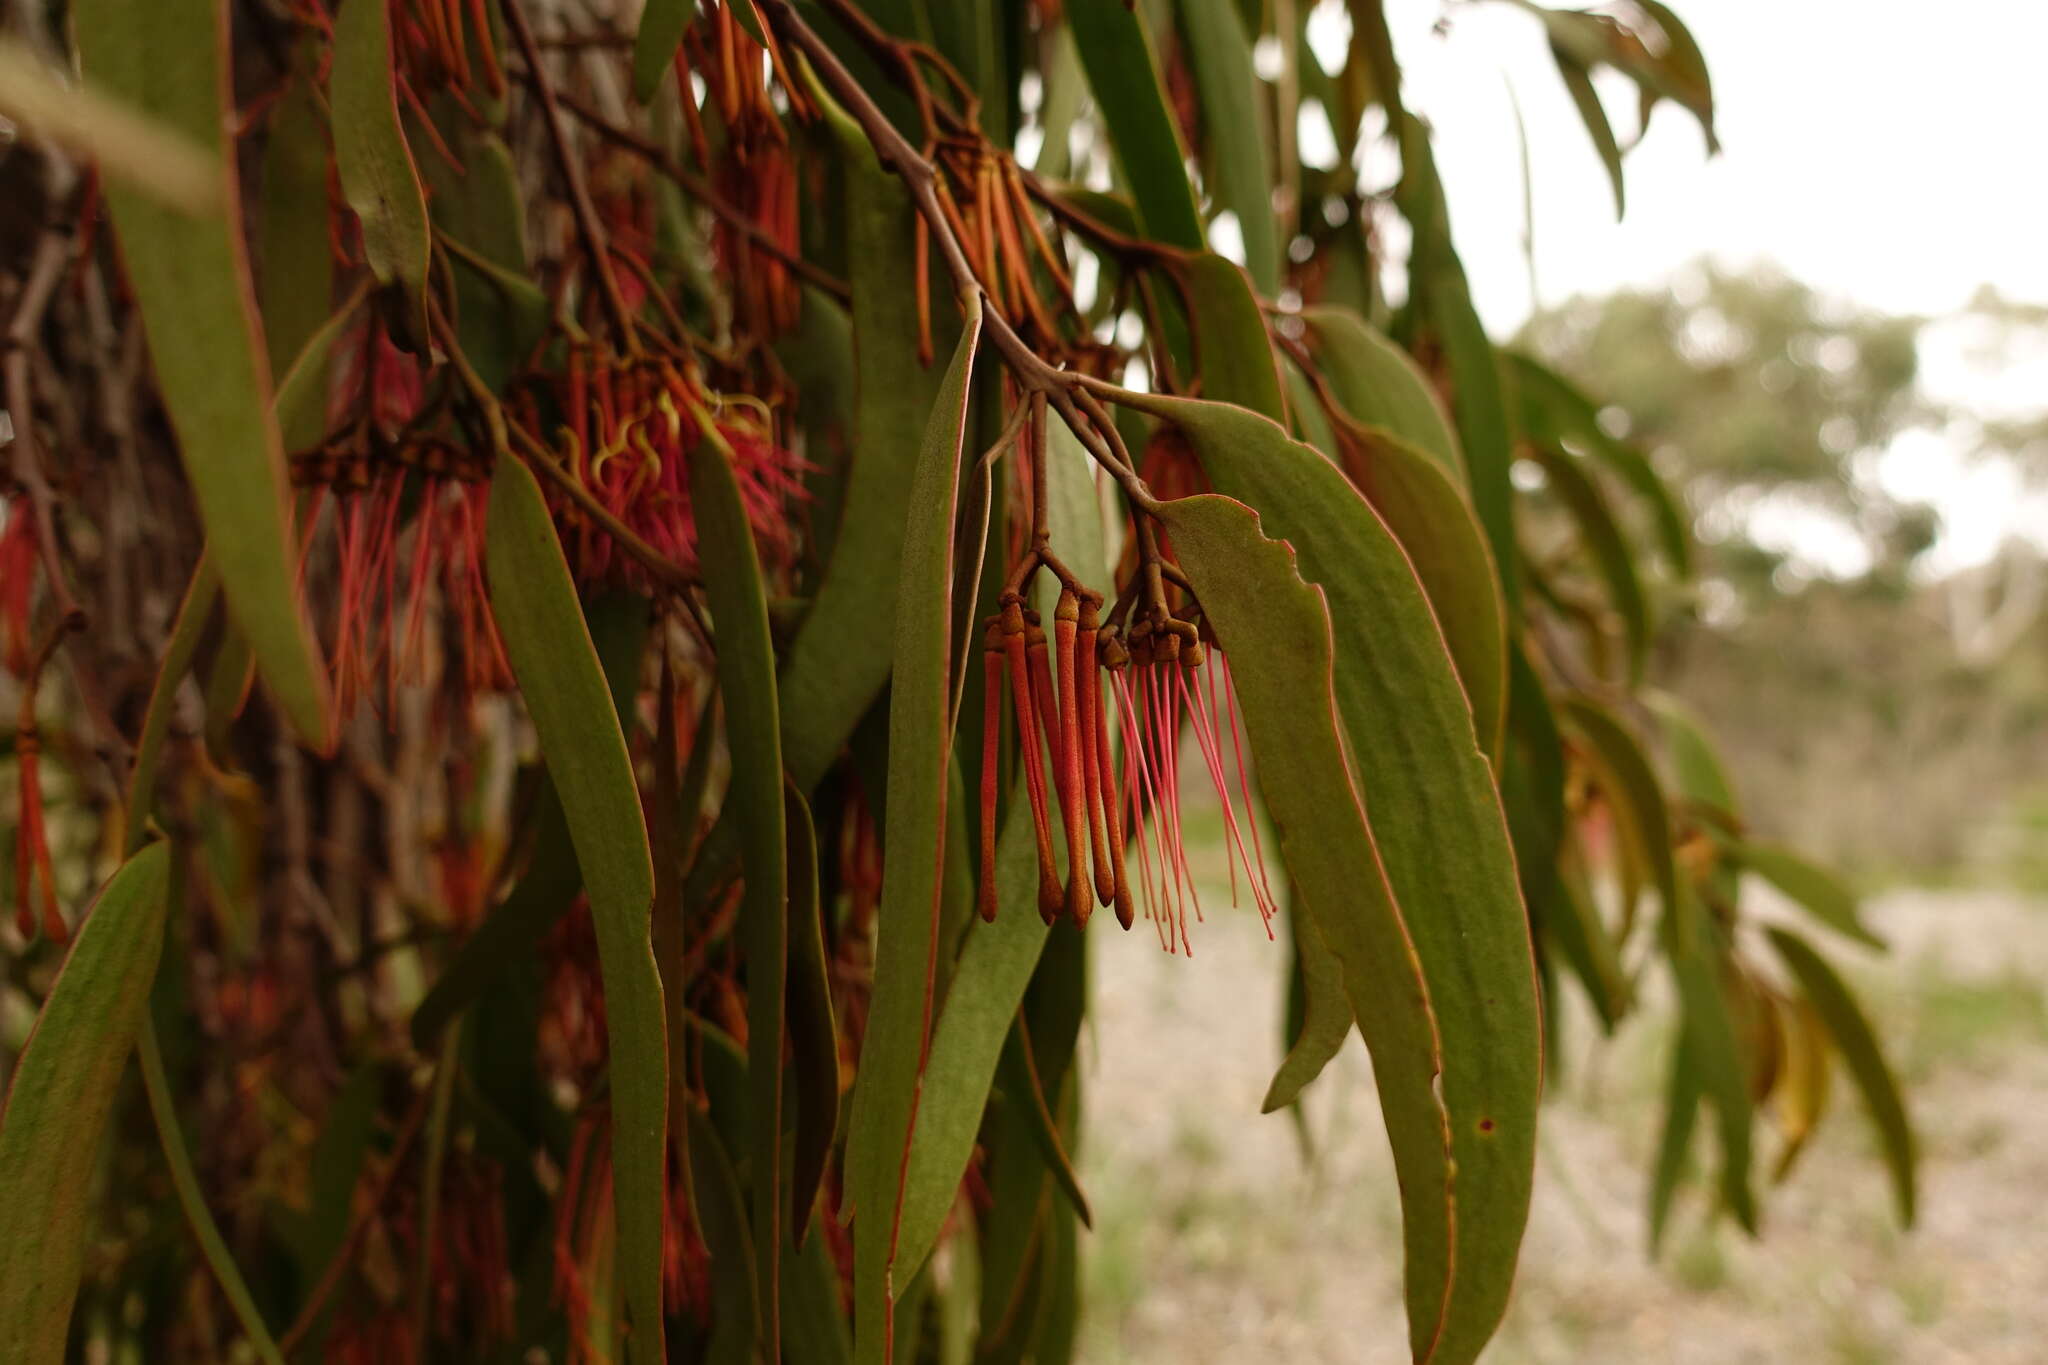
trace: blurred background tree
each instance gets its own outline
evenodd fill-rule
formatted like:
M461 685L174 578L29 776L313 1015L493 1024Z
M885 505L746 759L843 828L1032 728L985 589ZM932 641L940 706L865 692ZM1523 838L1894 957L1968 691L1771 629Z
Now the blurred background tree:
M1965 363L1990 372L2008 368L2041 344L2044 310L2008 303L1987 290L1954 318L1899 317L1843 304L1768 266L1746 271L1699 261L1660 286L1575 298L1530 319L1521 343L1609 405L1600 416L1612 435L1636 441L1687 499L1705 553L1701 578L1666 618L1656 666L1666 684L1696 700L1724 741L1759 824L1794 835L1869 881L2013 872L2048 755L2048 660L2033 629L2042 599L2041 554L2032 543L2011 539L1986 558L1980 547L1957 546L1970 568L1944 567L1931 552L1946 533L1936 507L1901 493L1883 458L1905 438L1939 442L1978 461L2008 462L2026 482L2048 473L2048 433L2040 416L1991 414L1928 392L1921 355L1929 345L1962 350Z

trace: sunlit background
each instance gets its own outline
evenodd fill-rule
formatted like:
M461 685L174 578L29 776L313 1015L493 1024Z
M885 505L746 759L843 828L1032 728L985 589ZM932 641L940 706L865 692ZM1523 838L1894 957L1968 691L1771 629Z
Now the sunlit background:
M1713 73L1721 153L1709 156L1698 125L1666 105L1626 155L1626 217L1550 59L1538 19L1510 4L1388 0L1408 105L1432 123L1461 255L1489 330L1522 342L1643 424L1630 432L1687 485L1707 564L1694 596L1665 595L1656 676L1706 713L1729 755L1754 825L1828 856L1864 894L1891 953L1855 953L1850 972L1899 1046L1930 1189L1919 1229L1898 1233L1877 1183L1876 1151L1852 1102L1838 1104L1799 1178L1774 1196L1767 1238L1752 1245L1693 1196L1659 1262L1646 1256L1642 1208L1660 1109L1666 1024L1649 1010L1600 1047L1583 1008L1554 1037L1538 1195L1514 1312L1488 1359L1506 1362L2037 1362L2048 1328L2032 1209L2048 1187L2048 1157L2033 1134L2048 1113L2048 857L2048 661L2040 627L2048 501L2048 196L2025 151L2048 121L2037 55L2048 48L2048 12L1989 0L1927 7L1721 0L1684 7ZM1363 1048L1351 1047L1311 1093L1300 1129L1282 1115L1245 1125L1279 1057L1283 949L1229 906L1219 854L1191 961L1162 958L1148 935L1098 936L1086 1177L1095 1199L1088 1360L1400 1360L1398 1213ZM1308 33L1327 69L1341 64L1351 35L1342 3L1314 5ZM1304 162L1328 164L1338 144L1322 108L1308 104L1295 133ZM1625 148L1638 134L1634 88L1605 70L1595 77ZM1399 162L1384 142L1363 151L1367 187L1387 187ZM1219 250L1236 245L1228 218L1213 227Z

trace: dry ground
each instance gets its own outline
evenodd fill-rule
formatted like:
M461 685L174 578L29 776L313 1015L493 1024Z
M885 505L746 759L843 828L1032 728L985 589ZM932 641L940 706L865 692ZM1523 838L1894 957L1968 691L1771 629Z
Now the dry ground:
M1889 959L1847 948L1848 971L1891 1041L1923 1145L1923 1213L1915 1231L1900 1232L1858 1100L1838 1074L1835 1106L1802 1166L1767 1199L1762 1242L1710 1221L1698 1194L1682 1204L1660 1264L1644 1255L1645 1179L1656 1134L1667 1013L1655 1007L1603 1042L1573 1010L1545 1108L1536 1197L1514 1304L1488 1365L1628 1362L2036 1365L2048 1358L2048 1146L2038 1135L2048 1120L2048 905L1993 893L1889 894L1869 906L1871 922L1896 945ZM1090 1306L1080 1356L1087 1362L1404 1362L1395 1190L1364 1049L1355 1040L1309 1092L1307 1113L1320 1160L1306 1168L1290 1120L1256 1113L1274 1065L1284 945L1268 943L1252 914L1222 911L1196 930L1193 960L1163 956L1150 933L1093 933L1096 1008L1083 1050L1089 1078L1083 1173L1098 1215L1085 1269Z

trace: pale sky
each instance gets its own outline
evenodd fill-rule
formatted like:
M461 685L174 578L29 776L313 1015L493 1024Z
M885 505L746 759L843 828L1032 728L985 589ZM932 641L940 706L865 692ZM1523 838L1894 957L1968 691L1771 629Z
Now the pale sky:
M1508 4L1387 0L1409 104L1432 122L1457 239L1483 317L1497 337L1509 335L1528 316L1520 157L1507 87L1511 82L1527 124L1532 158L1537 276L1543 302L1661 280L1702 254L1735 266L1767 260L1819 290L1875 309L1939 316L1959 308L1985 283L2017 301L2048 305L2048 77L2048 6L2029 0L1870 0L1670 0L1702 46L1713 77L1721 155L1710 159L1690 114L1664 103L1625 163L1628 217L1617 224L1604 172L1555 71L1536 18ZM1897 494L1935 500L1948 530L1933 559L1944 569L1979 562L2008 531L2048 531L2048 501L2024 491L2009 469L1965 463L1947 441L1921 437L1871 457L1872 475ZM1998 376L1971 365L1961 328L1937 329L1923 349L1923 376L1938 397L2018 411L2048 407L2048 356ZM1611 118L1625 142L1636 125L1634 88L1610 71L1600 78ZM1815 563L1850 569L1820 527L1788 530ZM1323 0L1316 38L1339 36L1342 4ZM1430 31L1447 14L1447 37Z

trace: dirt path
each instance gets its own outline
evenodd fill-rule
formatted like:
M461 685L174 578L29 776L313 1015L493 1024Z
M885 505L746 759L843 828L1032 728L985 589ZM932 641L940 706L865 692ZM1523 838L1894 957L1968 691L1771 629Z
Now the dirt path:
M1766 1200L1764 1241L1752 1244L1730 1225L1709 1226L1698 1194L1682 1203L1660 1265L1644 1254L1644 1188L1655 1132L1667 1013L1634 1021L1604 1043L1573 1013L1546 1111L1537 1193L1513 1310L1487 1361L1494 1365L1629 1362L2037 1365L2048 1357L2048 1145L2036 1136L2048 1120L2048 906L1988 894L1908 893L1874 901L1869 918L1897 947L1888 960L1853 949L1842 955L1904 1071L1923 1150L1923 1213L1917 1230L1901 1234L1858 1100L1838 1074L1833 1109L1801 1167ZM1088 1362L1404 1362L1397 1210L1366 1054L1355 1040L1310 1091L1307 1112L1320 1163L1305 1169L1290 1120L1256 1113L1279 1053L1276 1037L1284 946L1268 943L1252 915L1226 912L1196 930L1193 960L1164 957L1149 933L1095 935L1096 1014L1084 1048L1090 1077L1084 1171L1098 1214L1086 1272L1091 1306L1081 1357Z

